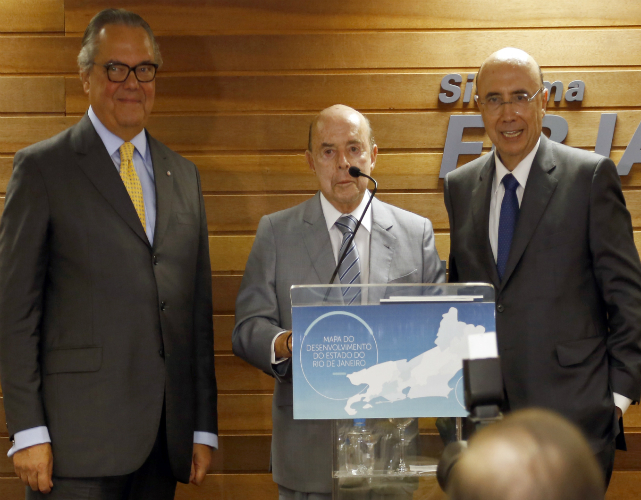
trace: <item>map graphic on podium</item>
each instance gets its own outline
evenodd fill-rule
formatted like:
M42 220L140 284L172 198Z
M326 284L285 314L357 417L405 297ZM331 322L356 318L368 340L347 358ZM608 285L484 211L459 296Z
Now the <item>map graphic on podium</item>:
M494 303L470 302L439 302L435 303L388 303L377 306L353 306L293 307L294 357L293 363L294 419L320 419L467 416L463 401L462 360L468 357L468 335L493 332L495 328Z

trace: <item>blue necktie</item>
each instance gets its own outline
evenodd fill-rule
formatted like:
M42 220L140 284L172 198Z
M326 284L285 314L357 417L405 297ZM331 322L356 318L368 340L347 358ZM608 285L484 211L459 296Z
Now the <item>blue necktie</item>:
M519 184L512 174L507 174L502 179L505 189L505 193L502 202L500 213L498 236L498 245L497 268L499 277L502 281L508 259L512 241L519 214L519 205L516 190Z
M346 285L357 285L361 283L360 276L360 260L354 239L352 239L343 262L342 262L338 273L341 284ZM340 259L348 240L354 232L357 221L352 215L343 215L336 221L335 225L343 234L343 238L338 257ZM351 287L347 286L342 289L344 303L349 305L355 302L360 296L360 287Z

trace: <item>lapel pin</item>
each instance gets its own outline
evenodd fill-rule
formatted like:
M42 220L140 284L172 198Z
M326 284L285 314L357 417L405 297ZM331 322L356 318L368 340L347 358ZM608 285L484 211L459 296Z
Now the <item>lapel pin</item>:
M171 172L169 171L166 172L167 176L171 176Z

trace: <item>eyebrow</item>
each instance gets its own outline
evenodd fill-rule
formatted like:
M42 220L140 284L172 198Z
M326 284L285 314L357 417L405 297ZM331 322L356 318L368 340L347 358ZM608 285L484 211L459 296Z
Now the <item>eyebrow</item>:
M530 92L525 89L520 89L513 91L510 93L511 95L522 94L530 94ZM490 97L498 95L499 95L503 94L499 92L488 92L485 97Z
M103 64L123 64L128 66L129 65L119 60L111 59L107 61ZM142 64L154 64L153 61L147 59L140 62L134 65L135 66ZM133 67L134 66L130 66L131 67Z

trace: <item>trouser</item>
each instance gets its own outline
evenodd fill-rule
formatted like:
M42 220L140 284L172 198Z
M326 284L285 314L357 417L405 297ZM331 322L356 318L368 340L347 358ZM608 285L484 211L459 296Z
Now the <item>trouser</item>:
M612 440L604 449L595 455L595 457L599 465L602 469L604 474L606 490L608 486L612 475L615 456L615 440Z

